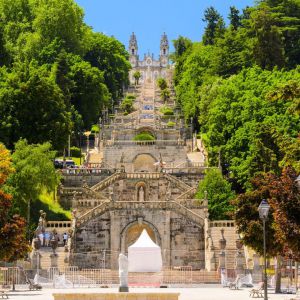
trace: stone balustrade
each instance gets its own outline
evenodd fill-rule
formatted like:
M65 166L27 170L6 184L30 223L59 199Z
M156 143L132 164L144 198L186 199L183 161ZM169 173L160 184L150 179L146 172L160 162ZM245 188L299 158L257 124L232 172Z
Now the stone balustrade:
M180 146L184 146L184 140L179 140L181 139L177 140L160 140L146 141L142 141L122 140L110 140L106 141L106 147L115 146L138 146L136 145L145 146L154 146L152 145L159 146L176 146L176 145Z
M223 221L212 221L209 223L209 227L235 227L236 225L235 226L235 221L225 220Z
M97 199L79 199L76 204L78 208L79 207L88 207L86 208L91 207L89 208L95 207L99 205L103 202L103 200Z
M156 172L152 173L148 172L142 173L144 172L131 172L133 173L128 172L124 174L126 174L126 178L129 179L158 179L164 175L161 173Z
M90 166L92 167L84 168L86 167L73 168L61 169L60 171L63 176L74 175L109 175L115 172L115 169L102 168L96 167Z
M47 221L47 227L48 229L52 228L50 229L65 228L71 228L72 222L70 221Z

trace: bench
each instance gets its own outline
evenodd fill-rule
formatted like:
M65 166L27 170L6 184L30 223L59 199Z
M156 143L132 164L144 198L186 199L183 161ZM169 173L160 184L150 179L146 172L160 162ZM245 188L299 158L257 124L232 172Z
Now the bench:
M254 289L256 288L250 290L250 292L249 290L250 294L249 296L253 298L263 298L264 284L265 283L261 282L258 287L259 288Z
M8 293L10 289L8 286L4 286L4 285L0 287L0 294L2 297L3 300L5 298L8 299Z

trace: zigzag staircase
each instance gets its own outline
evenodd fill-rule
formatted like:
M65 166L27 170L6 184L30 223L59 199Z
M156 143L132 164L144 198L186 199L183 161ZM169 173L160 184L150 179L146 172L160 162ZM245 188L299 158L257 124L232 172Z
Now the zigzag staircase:
M125 173L117 172L115 173L101 181L95 185L91 187L91 190L95 192L98 192L106 188L114 183L119 180L125 177Z

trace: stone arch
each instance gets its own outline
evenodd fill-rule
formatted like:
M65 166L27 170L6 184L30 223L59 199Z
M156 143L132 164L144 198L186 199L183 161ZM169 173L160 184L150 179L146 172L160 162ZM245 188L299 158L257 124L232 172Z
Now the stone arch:
M128 251L128 247L134 243L138 238L144 229L146 229L150 237L157 245L161 246L161 238L158 229L151 223L146 221L141 218L139 218L139 219L135 221L128 224L127 225L122 231L120 237L121 253L127 253Z
M152 155L148 153L142 153L135 156L132 162L133 164L134 172L155 172L156 170L156 166L154 165L157 161L157 159Z
M143 127L142 127L138 129L137 128L136 134L139 134L145 132L151 134L156 140L157 138L157 137L153 128L149 126L145 126Z

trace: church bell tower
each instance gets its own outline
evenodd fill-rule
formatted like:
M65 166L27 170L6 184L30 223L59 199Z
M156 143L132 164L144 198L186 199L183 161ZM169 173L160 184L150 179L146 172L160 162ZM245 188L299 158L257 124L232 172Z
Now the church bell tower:
M168 38L166 34L167 33L164 33L161 38L160 47L160 62L163 67L166 67L169 63L169 45Z
M132 66L133 67L137 67L138 61L138 46L136 36L134 31L130 37L129 44L129 49L128 49L130 57L130 62Z

